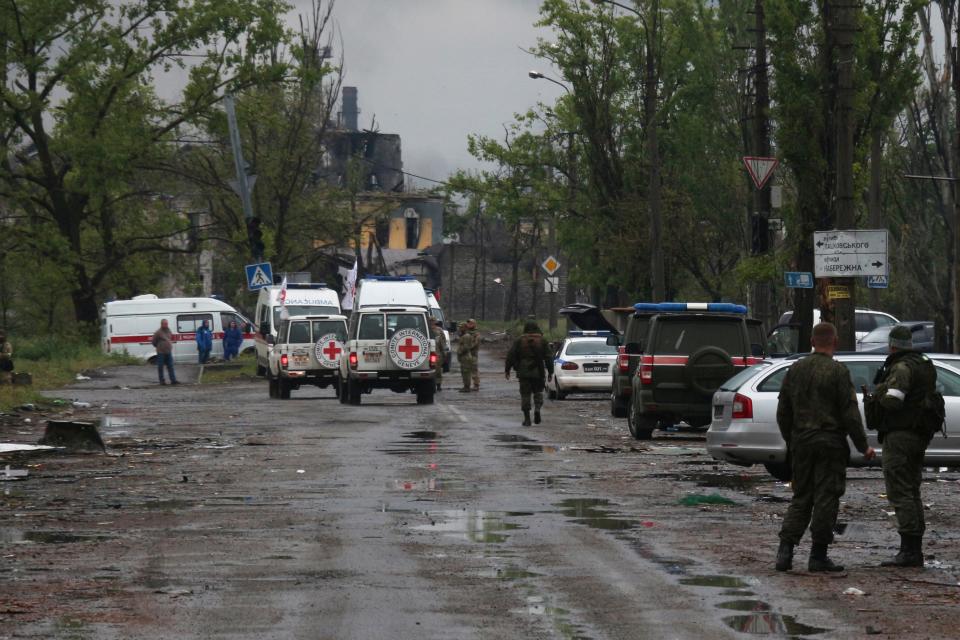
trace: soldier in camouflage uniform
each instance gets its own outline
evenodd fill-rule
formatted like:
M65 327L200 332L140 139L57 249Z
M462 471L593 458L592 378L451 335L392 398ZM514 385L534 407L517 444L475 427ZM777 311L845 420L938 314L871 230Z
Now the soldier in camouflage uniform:
M781 434L786 442L792 466L793 482L793 496L782 525L775 569L782 571L792 569L793 553L809 524L812 542L808 568L811 572L842 571L843 567L832 562L827 555L828 545L833 542L833 530L837 519L840 497L845 493L846 471L849 455L847 436L869 461L875 453L868 446L848 368L832 359L837 346L837 333L833 324L821 323L814 327L812 343L815 352L791 366L782 383L777 412L777 421Z
M882 465L888 499L895 511L901 540L899 553L891 560L882 562L882 566L923 567L922 539L925 531L924 506L920 494L924 456L933 434L920 424L921 404L926 395L936 391L937 373L930 359L912 349L912 334L908 327L898 326L891 330L889 337L890 355L877 375L877 387L864 404L876 406L875 413L868 405L869 427L878 429L882 450Z
M431 323L431 337L435 340L437 359L435 366L435 373L436 391L442 391L442 378L444 362L448 346L442 326L439 320L433 319Z
M12 346L6 339L5 331L0 330L0 384L12 384L14 364L12 357Z
M540 425L545 379L552 379L552 361L549 348L536 322L529 321L525 323L523 335L516 339L508 353L505 365L505 377L509 381L511 368L516 371L521 395L521 407L524 417L523 426L530 426L531 395L533 396L534 422Z
M481 342L475 319L468 319L466 326L467 333L472 337L471 345L472 343L471 352L472 357L470 373L474 391L479 391L480 382L478 365L479 361L479 349Z
M473 344L475 339L474 334L467 333L467 323L460 323L458 326L458 336L457 353L462 377L463 385L459 392L469 392L470 388L473 365L474 365Z

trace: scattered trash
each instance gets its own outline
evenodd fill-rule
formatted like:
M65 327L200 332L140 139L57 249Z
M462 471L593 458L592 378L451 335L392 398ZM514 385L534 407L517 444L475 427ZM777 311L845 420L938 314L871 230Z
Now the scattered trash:
M735 501L717 494L690 494L680 499L679 504L686 506L713 505L736 505Z
M38 444L63 447L72 452L85 452L98 451L105 452L105 446L97 428L93 423L87 422L49 420L45 432Z
M52 401L52 405L57 406L62 406L66 404L64 400L58 398L53 400Z
M56 447L39 445L12 443L0 443L0 454L4 453L19 452L27 452L51 450Z
M28 471L24 469L11 469L9 465L6 465L4 469L0 469L0 481L16 480L26 478L28 475Z
M26 418L22 421L26 424L30 424L32 423L32 419L30 418Z
M79 409L86 409L91 408L91 404L87 402L77 401L73 401L71 404L74 408Z
M75 379L77 381L82 381L91 380L92 378L88 376L86 376L80 373L77 373Z
M296 473L300 474L304 474L305 472L305 470L303 469L298 469L297 468Z
M883 510L886 515L889 516L895 516L895 511L889 511Z
M36 406L32 403L25 403L20 406L20 409L26 411L34 411L36 410Z
M867 594L865 592L855 587L850 587L842 591L843 595L856 596L863 596Z
M883 633L883 631L874 627L868 624L865 628L865 633L868 635L879 635Z

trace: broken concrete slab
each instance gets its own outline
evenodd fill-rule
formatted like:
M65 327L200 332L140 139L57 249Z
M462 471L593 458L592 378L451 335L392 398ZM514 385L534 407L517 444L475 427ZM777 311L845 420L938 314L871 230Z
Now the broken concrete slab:
M68 452L105 452L105 445L95 424L90 422L50 420L47 424L45 433L38 444L65 448Z
M42 445L38 445L14 443L0 443L0 454L8 453L27 452L46 451L55 449L55 447Z

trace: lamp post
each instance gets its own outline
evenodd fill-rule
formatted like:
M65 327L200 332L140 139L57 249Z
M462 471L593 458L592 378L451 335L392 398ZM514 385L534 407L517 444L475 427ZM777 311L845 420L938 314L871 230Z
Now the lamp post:
M507 314L506 303L506 297L507 291L506 287L501 278L498 277L493 279L493 282L501 288L502 293L501 310L502 308L503 319L505 322L510 321Z

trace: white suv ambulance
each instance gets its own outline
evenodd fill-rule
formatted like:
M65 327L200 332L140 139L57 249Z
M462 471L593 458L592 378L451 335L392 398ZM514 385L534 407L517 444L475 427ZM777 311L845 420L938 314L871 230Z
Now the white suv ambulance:
M339 395L338 368L347 334L347 319L341 315L325 315L321 316L294 316L281 322L278 332L278 339L269 354L269 363L266 374L270 398L289 399L291 391L308 384L322 388L333 386Z
M429 330L429 310L426 294L421 283L411 277L372 276L359 281L353 313L349 323L345 357L340 358L340 402L357 405L361 403L361 394L370 393L373 389L386 388L398 393L415 392L418 404L433 404L436 385L435 380L436 346Z

